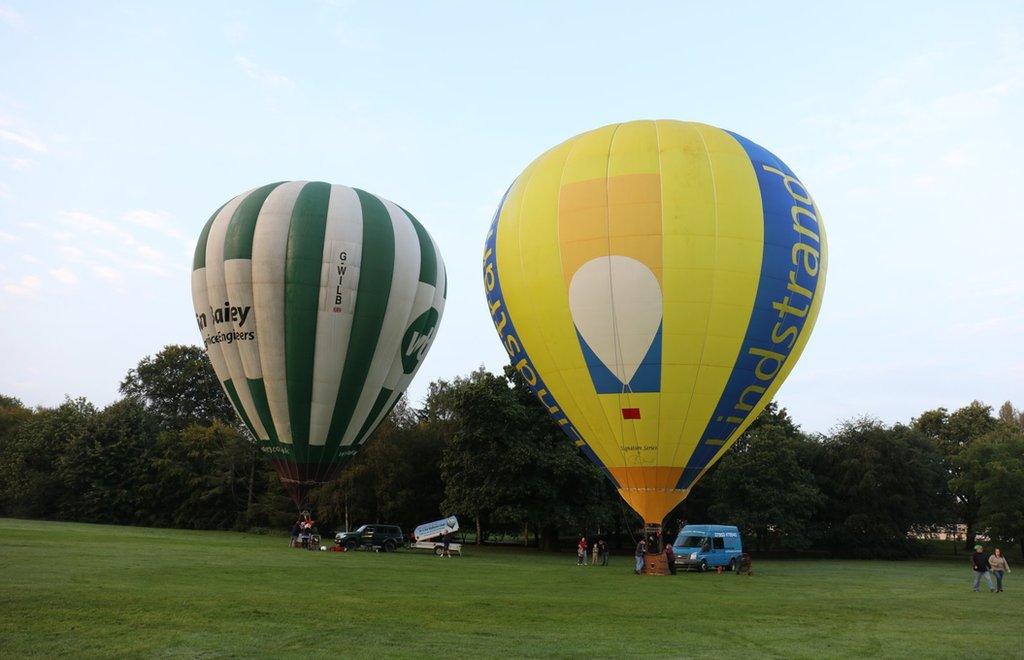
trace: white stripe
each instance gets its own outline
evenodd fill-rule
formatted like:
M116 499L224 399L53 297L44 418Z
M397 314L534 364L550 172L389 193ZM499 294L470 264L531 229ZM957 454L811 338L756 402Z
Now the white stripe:
M299 181L285 183L275 188L265 200L257 220L253 241L252 262L252 280L254 307L261 312L256 318L260 358L269 407L279 441L289 444L293 441L287 397L284 310L286 249L291 215L297 197L307 182Z
M418 284L417 296L408 319L405 324L405 329L421 314L431 307L438 309L438 319L434 332L426 349L427 355L439 330L445 303L443 295L446 275L441 257L436 245L431 239L437 262L437 287L420 282ZM394 403L405 391L423 364L424 360L419 361L410 373L404 374L401 362L403 347L399 346L399 351L389 371L384 386L393 391L373 422L369 432L363 437L363 443L372 434L373 428L379 425Z
M413 303L420 266L420 251L419 242L414 226L402 210L391 202L378 198L385 205L390 217L395 236L394 266L389 298L379 339L353 415L342 439L342 445L350 445L366 419L387 375L395 355L400 351L400 344Z
M225 281L224 254L224 246L227 228L231 218L247 194L243 194L230 201L217 215L209 231L206 249L206 274L208 299L215 311L222 309L226 302L230 308L239 305L237 301L230 299ZM238 349L238 341L231 338L239 326L228 317L219 323L213 324L218 335L229 338L219 343L220 353L230 375L240 403L258 439L265 440L270 438L260 419L250 391ZM251 319L246 319L247 326Z
M249 315L243 325L235 324L235 328L240 332L256 330L256 322L257 310L253 303L252 270L252 259L231 259L224 262L224 276L228 297L232 305L243 307L249 306ZM261 379L263 375L259 354L259 334L255 333L254 339L237 342L237 347L245 375L248 379Z
M194 310L197 317L197 323L201 323L199 316L205 319L205 327L201 327L200 331L205 350L219 382L233 408L234 404L229 395L225 383L230 376L220 354L220 348L215 344L210 344L209 339L214 333L213 321L210 317L210 311L207 293L206 268L203 267L192 271L191 282Z
M362 248L362 211L357 192L345 186L332 185L327 213L321 277L320 303L317 316L312 398L310 413L310 446L325 445L338 394L354 316L355 302L359 278Z
M211 253L209 249L209 232L207 232L206 244L204 248L205 261L202 267L192 272L192 291L195 314L204 316L206 320L206 326L202 331L205 350L217 377L233 409L235 405L227 389L225 383L231 376L223 356L221 343L211 341L217 333L216 325L213 318L209 300L207 273L207 265L211 260ZM218 213L218 217L223 210L228 207L237 208L241 199L251 191L247 191L229 201ZM236 413L241 419L241 413L236 408Z

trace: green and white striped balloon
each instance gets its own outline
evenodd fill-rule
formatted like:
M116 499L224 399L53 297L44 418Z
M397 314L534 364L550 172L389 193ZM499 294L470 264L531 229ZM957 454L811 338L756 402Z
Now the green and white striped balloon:
M358 189L323 182L274 182L239 195L217 210L203 228L194 254L192 289L195 314L210 361L233 406L275 468L298 505L309 486L332 480L391 409L414 376L435 337L447 293L445 268L434 240L413 216L395 204Z

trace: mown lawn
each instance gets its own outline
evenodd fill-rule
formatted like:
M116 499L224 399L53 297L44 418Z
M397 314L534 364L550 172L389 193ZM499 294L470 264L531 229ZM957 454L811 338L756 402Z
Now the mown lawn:
M314 553L288 549L282 537L38 522L0 519L0 656L52 655L97 656L297 656L520 656L597 657L646 655L708 657L1024 657L1024 566L1009 576L1005 594L971 593L966 562L763 561L755 563L755 577L690 573L673 577L636 577L629 557L613 557L611 567L576 567L574 555L469 548L465 557L441 560L427 554Z

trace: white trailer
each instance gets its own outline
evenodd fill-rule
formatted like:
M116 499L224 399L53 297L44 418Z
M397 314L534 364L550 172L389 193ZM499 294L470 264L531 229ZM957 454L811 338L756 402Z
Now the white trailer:
M440 556L444 553L444 536L460 530L457 518L453 516L445 519L423 524L417 527L413 533L415 541L408 547L419 549L432 550L435 555ZM461 544L449 542L448 547L449 553L455 553L461 555Z

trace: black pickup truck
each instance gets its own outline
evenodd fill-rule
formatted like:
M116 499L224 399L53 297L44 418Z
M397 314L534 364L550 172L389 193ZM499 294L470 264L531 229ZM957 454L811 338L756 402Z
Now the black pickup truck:
M369 525L363 525L353 531L347 532L338 532L335 537L337 542L350 551L358 548L375 549L380 549L386 552L392 552L404 545L404 538L400 527L393 525L386 525L373 524Z

